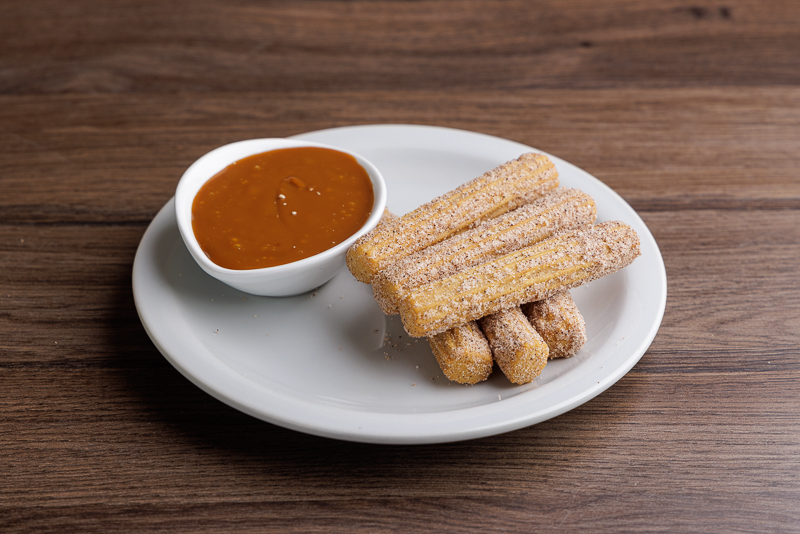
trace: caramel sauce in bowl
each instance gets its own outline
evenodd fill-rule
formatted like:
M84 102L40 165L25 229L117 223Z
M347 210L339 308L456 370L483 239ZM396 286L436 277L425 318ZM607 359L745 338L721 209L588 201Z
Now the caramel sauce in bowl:
M370 162L357 154L322 144L288 139L270 138L241 141L220 147L201 157L185 171L176 189L175 206L180 234L193 258L206 273L230 286L249 294L278 297L304 293L324 284L343 267L347 250L356 239L376 226L386 206L386 186L380 171Z

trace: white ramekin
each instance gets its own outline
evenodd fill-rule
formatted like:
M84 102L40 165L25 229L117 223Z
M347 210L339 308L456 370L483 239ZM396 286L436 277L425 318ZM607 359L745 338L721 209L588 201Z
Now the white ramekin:
M175 195L175 207L179 231L190 253L202 269L211 276L238 290L255 295L279 297L301 294L320 286L331 279L344 265L346 252L356 239L377 225L385 209L387 194L385 182L379 170L370 162L357 154L331 146L306 141L278 138L267 138L240 141L217 148L198 159L185 171L178 184ZM192 226L192 205L196 194L207 181L232 163L252 155L277 149L309 146L333 149L353 156L369 175L374 190L374 202L370 217L358 232L330 249L298 261L278 266L248 270L236 270L224 268L212 262L202 250L194 234Z

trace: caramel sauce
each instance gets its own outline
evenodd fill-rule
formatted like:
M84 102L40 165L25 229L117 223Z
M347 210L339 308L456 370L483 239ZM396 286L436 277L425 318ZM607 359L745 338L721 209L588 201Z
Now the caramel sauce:
M368 174L351 155L334 150L315 147L299 147L275 150L247 157L228 166L204 184L195 197L192 208L192 226L199 245L212 262L227 269L246 270L286 264L306 258L332 248L358 231L370 216L375 194Z

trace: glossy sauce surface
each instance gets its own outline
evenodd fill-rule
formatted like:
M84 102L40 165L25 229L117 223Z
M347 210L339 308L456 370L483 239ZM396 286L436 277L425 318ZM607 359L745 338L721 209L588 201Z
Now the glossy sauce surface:
M202 249L215 264L229 269L244 270L282 265L312 256L333 247L358 231L370 216L375 194L368 174L352 156L338 151L316 147L299 147L275 150L247 157L232 164L206 182L194 198L192 209L193 231Z

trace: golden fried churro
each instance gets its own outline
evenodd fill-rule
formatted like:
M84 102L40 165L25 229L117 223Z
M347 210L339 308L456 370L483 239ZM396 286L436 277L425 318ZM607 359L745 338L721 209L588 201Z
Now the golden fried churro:
M443 373L449 380L464 384L474 384L485 380L490 376L493 366L493 360L492 353L487 340L475 322L469 323L449 330L427 339ZM384 224L397 218L395 214L391 212L387 208L378 224Z
M495 313L480 319L479 324L489 342L495 360L502 371L511 382L517 384L524 384L530 382L542 373L548 359L548 346L518 307L512 308Z
M639 254L639 238L630 226L617 221L608 221L586 229L565 232L536 244L413 289L398 302L401 318L407 332L414 337L429 336L520 304L547 298L560 291L576 287L616 271L632 262Z
M587 340L585 322L569 291L564 291L546 299L522 305L522 310L536 330L548 345L550 359L571 357L581 349Z
M449 380L464 384L474 384L485 380L490 376L493 366L493 360L492 353L487 340L475 322L471 322L465 325L454 328L427 339L443 373ZM384 224L398 217L387 208L378 224Z
M502 214L540 196L558 185L558 174L552 161L545 155L530 153L502 165L397 219L380 225L357 240L347 253L347 266L358 281L370 283L375 274L401 258L440 241L485 219Z
M375 298L385 314L398 313L396 302L400 296L411 289L442 278L469 267L492 260L542 240L561 230L577 228L595 222L596 208L593 198L577 189L558 188L539 199L498 217L485 221L477 227L458 234L395 262L372 278L372 285Z
M465 325L456 327L428 338L432 350L442 371L449 380L464 384L474 384L487 379L491 373L493 365L492 351L486 338L473 320Z

